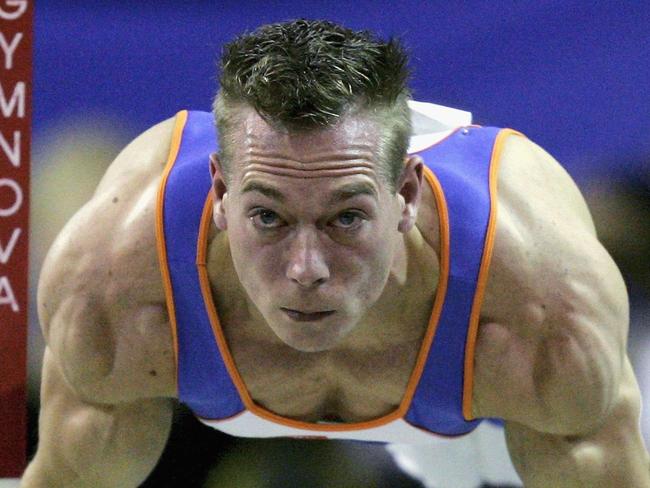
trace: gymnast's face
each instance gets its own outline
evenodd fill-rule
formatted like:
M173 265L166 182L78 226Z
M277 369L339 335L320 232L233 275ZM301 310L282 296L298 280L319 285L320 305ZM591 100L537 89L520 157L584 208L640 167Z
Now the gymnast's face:
M232 180L227 188L223 180L218 157L212 157L216 198L214 217L218 228L227 231L234 267L248 298L260 312L266 323L285 344L302 351L321 351L333 348L359 325L384 291L396 252L407 228L399 225L404 209L404 198L389 191L378 175L376 150L380 136L380 125L367 117L359 115L345 117L337 126L305 133L285 133L274 130L253 109L245 109L241 116L241 123L234 133Z

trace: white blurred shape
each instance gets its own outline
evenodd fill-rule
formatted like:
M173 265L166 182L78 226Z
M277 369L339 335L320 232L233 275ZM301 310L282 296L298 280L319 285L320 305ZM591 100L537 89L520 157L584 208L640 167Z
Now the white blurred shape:
M444 445L432 445L428 446L399 444L388 445L387 449L394 458L398 466L408 474L422 483L427 488L478 488L483 483L521 486L522 484L509 458L503 428L486 421L470 434L452 440Z

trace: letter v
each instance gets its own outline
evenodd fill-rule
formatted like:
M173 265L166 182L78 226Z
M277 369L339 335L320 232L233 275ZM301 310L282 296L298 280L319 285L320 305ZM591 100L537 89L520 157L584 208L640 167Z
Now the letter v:
M21 228L14 228L13 232L6 249L3 246L1 241L0 244L0 263L7 264L8 261L12 253L16 243L21 233Z

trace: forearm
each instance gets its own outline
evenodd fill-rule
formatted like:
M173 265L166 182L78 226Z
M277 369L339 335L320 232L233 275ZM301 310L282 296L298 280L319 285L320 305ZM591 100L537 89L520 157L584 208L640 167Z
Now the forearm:
M640 399L637 386L628 363L626 368L629 372L627 379L621 386L617 402L598 428L584 435L564 436L542 433L516 423L507 423L506 435L512 460L527 488L575 488L579 487L600 488L650 488L650 458L639 431Z
M25 473L20 488L105 488L114 487L125 488L138 486L154 467L165 445L170 428L173 405L171 399L151 399L130 403L111 405L94 405L79 399L66 383L51 357L46 353L43 383L41 415L39 421L39 444L37 454Z
M171 421L171 406L158 399L146 402L114 408L109 414L88 409L77 412L70 418L61 421L62 425L55 438L45 431L36 456L26 471L21 484L22 488L55 488L59 487L72 488L137 487L153 469L163 450L169 429L160 429L152 425Z
M606 446L584 438L575 439L535 433L528 435L518 434L518 441L527 444L516 448L520 452L512 457L517 470L527 488L588 488L650 488L650 469L644 447L639 443L627 441L623 446ZM509 440L509 446L515 444Z

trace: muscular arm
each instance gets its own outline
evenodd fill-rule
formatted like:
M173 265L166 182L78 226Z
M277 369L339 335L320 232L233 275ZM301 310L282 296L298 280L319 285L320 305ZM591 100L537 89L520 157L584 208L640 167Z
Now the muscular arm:
M38 295L38 313L47 346L43 370L38 450L23 479L23 487L136 487L154 467L163 448L170 428L173 399L176 391L172 339L157 260L154 216L157 186L167 154L173 121L169 120L150 129L125 148L108 170L93 197L65 226L48 253L40 277Z
M514 463L527 487L650 487L650 463L639 433L639 391L626 354L628 311L626 290L618 269L597 239L589 213L579 192L564 170L545 152L523 137L511 136L504 145L499 176L499 212L493 260L482 312L475 359L476 367L473 412L475 416L496 416L506 419L509 446Z
M155 466L163 450L170 430L173 406L171 399L160 398L113 404L90 403L79 398L63 377L60 367L50 351L45 351L42 392L42 406L39 422L40 442L37 454L24 475L21 486L27 488L71 488L136 487L142 482Z

